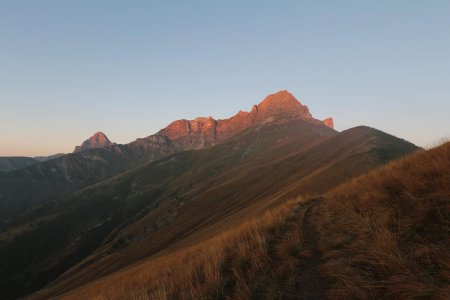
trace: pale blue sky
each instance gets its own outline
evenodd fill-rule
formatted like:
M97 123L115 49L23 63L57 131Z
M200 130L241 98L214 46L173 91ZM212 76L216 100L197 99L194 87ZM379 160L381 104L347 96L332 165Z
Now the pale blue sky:
M226 118L241 110L248 110L270 93L285 89L291 91L317 118L334 117L336 128L342 130L362 124L372 126L409 140L421 146L428 146L450 133L450 1L311 1L79 1L46 1L0 0L0 155L45 155L60 152L69 152L95 131L103 131L115 142L124 143L152 134L176 119L210 115L216 118Z

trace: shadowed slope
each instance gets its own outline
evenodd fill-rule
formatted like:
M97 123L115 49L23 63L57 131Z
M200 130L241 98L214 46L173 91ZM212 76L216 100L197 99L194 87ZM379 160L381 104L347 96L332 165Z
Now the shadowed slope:
M0 173L3 172L10 172L26 168L37 163L53 159L65 155L61 153L52 155L48 156L28 157L0 157Z
M39 162L39 161L31 157L0 157L0 172L8 172L13 171L19 169L25 168L29 166L33 165Z
M36 164L21 170L0 174L0 217L5 219L23 212L31 207L59 199L81 188L117 174L137 165L174 152L176 148L171 142L162 137L149 137L145 139L139 140L127 145L113 145L95 149L91 149L61 156L54 159Z

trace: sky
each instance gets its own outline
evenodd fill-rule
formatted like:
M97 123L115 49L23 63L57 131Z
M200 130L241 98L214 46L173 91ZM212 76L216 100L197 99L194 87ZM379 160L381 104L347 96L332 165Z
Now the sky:
M241 110L248 110L270 93L287 89L308 106L315 117L321 119L332 116L339 131L360 125L367 125L406 139L420 146L429 147L450 135L450 1L381 0L373 1L214 1L210 0L178 1L18 0L0 0L0 156L33 156L69 152L96 131L102 131L114 142L125 143L150 135L177 119L192 119L198 116L229 117Z

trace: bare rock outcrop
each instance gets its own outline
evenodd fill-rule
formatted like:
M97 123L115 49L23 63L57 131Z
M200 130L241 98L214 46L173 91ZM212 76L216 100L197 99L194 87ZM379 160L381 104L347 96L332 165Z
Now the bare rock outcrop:
M78 152L90 149L99 148L112 145L113 143L107 137L104 133L100 132L96 132L95 134L88 139L83 142L80 146L76 146L73 152L75 153Z

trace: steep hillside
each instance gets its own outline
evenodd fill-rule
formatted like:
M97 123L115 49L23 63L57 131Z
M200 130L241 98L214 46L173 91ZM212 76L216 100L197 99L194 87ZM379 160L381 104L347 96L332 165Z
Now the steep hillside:
M11 231L28 226L28 219L50 220L38 227L22 234L25 243L38 232L44 228L61 228L58 233L51 232L54 239L59 241L58 245L44 246L35 257L36 261L22 262L37 275L52 266L57 269L50 257L60 257L59 262L74 256L79 258L92 251L83 261L70 269L53 283L49 293L60 293L164 251L169 251L205 240L226 229L258 214L294 195L313 193L322 193L342 182L416 149L414 145L368 127L359 127L338 134L326 126L313 124L304 120L295 119L288 121L276 121L253 127L225 143L208 149L184 152L169 156L88 188L76 194L67 202L54 205L34 212L10 225ZM48 265L42 266L42 261L47 261ZM15 253L9 259L14 261ZM70 227L71 231L63 230Z
M347 295L353 295L357 298L386 299L447 299L450 292L450 154L450 142L437 148L408 157L390 164L386 167L354 180L328 193L316 211L315 223L320 234L319 247L324 259L324 263L321 269L330 279L330 288L327 294L331 299L348 299Z
M287 201L264 213L228 227L200 243L191 243L160 253L127 268L66 292L61 298L68 299L222 299L226 298L293 299L447 299L450 289L450 243L448 222L450 218L450 142L435 149L420 152L392 163L337 187L322 197L307 201L300 198ZM53 291L52 286L31 297L38 299L47 297Z
M81 188L117 174L139 164L174 152L176 148L168 141L161 141L155 140L137 141L133 146L127 145L112 145L108 147L87 150L62 156L51 160L42 162L20 170L0 174L0 219L5 219L21 213L32 207L59 199Z
M55 154L47 156L40 156L32 157L35 159L41 162L46 161L57 158L66 154L62 153L58 153L56 154Z
M223 120L215 120L211 118L198 118L194 120L179 120L174 122L154 135L123 145L111 144L104 135L100 134L91 138L73 153L40 163L21 170L0 175L0 220L19 214L37 205L48 203L66 196L82 188L112 177L140 165L160 158L170 154L188 150L205 148L219 144L253 126L276 120L286 120L299 119L318 126L327 126L323 122L313 118L309 112L308 108L300 103L293 95L286 91L280 91L265 98L260 104L253 106L251 112L240 112L231 118Z

